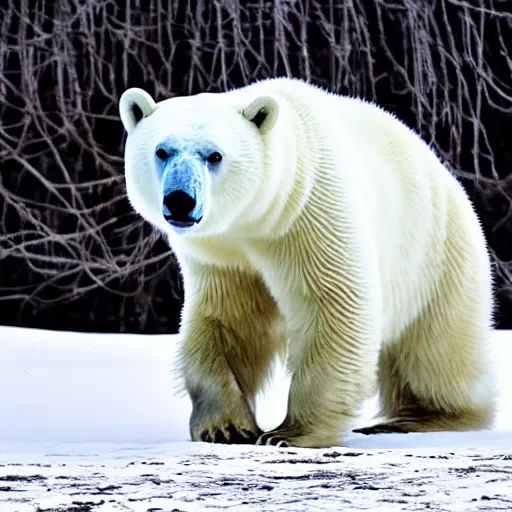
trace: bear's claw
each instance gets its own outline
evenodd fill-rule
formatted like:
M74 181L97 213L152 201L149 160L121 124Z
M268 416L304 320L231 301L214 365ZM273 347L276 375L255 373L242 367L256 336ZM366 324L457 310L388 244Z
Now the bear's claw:
M272 432L267 432L259 436L256 442L256 445L264 445L280 447L289 447L293 445L282 435L278 433Z
M231 444L254 444L262 432L256 432L243 428L236 427L232 424L222 428L217 428L217 427L201 432L199 437L200 441L212 443Z

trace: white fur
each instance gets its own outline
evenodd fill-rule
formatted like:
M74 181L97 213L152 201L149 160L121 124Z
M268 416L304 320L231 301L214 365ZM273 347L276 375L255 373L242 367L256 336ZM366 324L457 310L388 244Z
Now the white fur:
M399 345L409 329L417 329L418 346L408 337L402 368L412 373L439 368L441 384L434 399L440 407L485 407L493 398L490 372L484 364L492 306L490 265L485 241L477 218L463 189L424 142L395 117L375 105L356 99L334 95L298 80L273 79L221 94L206 94L163 101L135 127L130 127L126 147L126 180L129 199L136 210L166 235L182 266L185 282L184 334L197 305L187 291L194 290L196 276L187 263L235 268L261 276L285 319L290 339L290 369L297 372L314 342L331 362L322 369L330 385L321 401L324 409L346 394L346 412L349 416L375 384L379 347ZM185 235L177 235L162 218L158 183L152 164L153 148L165 134L177 134L188 141L210 139L226 152L218 173L210 175L205 214L196 229ZM246 106L263 97L273 98L279 109L270 129L261 132L243 116ZM422 340L422 319L435 326L432 343ZM298 444L317 445L325 442L311 435L302 437ZM428 378L416 383L411 376L412 391L423 394ZM320 382L302 380L300 388L319 388ZM477 366L465 369L458 362L457 350L465 353L461 360ZM340 418L334 415L325 431L335 431ZM321 378L311 370L310 379ZM330 308L338 297L340 304ZM326 443L334 438L326 434Z

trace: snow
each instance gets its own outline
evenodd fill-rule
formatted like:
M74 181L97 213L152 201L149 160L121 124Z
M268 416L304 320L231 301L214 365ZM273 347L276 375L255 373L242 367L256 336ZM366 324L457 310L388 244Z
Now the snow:
M500 392L499 412L492 431L368 436L350 433L339 446L328 450L214 445L189 442L188 419L191 408L188 396L177 396L171 371L178 337L71 333L0 327L0 511L5 512L46 511L71 512L205 510L408 510L512 510L512 377L509 367L512 356L512 332L495 331L494 356ZM279 424L285 413L289 379L278 364L272 384L257 401L257 420L265 430ZM374 398L365 404L359 425L366 426L372 422L377 406Z

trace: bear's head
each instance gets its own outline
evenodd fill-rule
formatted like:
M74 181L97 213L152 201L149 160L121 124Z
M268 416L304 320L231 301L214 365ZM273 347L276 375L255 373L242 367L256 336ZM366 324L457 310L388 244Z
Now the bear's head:
M138 88L130 88L120 98L120 116L127 133L125 152L125 175L128 197L135 210L151 223L171 236L202 236L219 235L256 222L258 215L263 215L265 206L279 191L277 184L270 190L275 179L270 175L268 137L276 122L279 110L277 101L270 96L259 96L248 101L229 93L217 94L205 93L193 96L172 98L156 103L148 93Z

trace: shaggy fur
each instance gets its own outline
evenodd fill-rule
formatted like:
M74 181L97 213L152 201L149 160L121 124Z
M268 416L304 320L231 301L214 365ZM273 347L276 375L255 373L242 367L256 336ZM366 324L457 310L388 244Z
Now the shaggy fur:
M167 235L178 258L184 277L185 300L182 316L181 373L194 406L189 427L193 440L321 447L337 444L356 420L362 401L379 388L384 422L358 431L365 433L479 429L489 427L493 419L495 390L487 351L491 324L492 303L490 263L484 237L474 210L463 189L424 142L395 117L375 105L353 98L340 97L298 80L271 79L225 93L170 99L157 104L144 92L133 88L124 93L119 110L128 134L125 157L127 190L134 209ZM166 137L180 140L180 154L187 155L209 143L220 149L224 159L214 170L205 166L204 175L189 178L203 180L205 193L197 198L204 213L201 221L187 232L177 232L162 216L161 176L155 171L154 148ZM286 350L292 378L286 419L277 429L263 434L254 420L254 397L265 381L272 358Z

